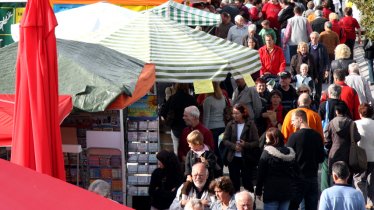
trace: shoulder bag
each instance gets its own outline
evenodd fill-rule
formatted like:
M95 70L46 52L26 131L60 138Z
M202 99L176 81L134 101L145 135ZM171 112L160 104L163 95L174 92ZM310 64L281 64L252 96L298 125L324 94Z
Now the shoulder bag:
M367 160L366 151L362 148L358 146L354 139L354 122L352 121L350 125L350 135L351 143L349 157L349 165L352 173L361 173L367 170Z

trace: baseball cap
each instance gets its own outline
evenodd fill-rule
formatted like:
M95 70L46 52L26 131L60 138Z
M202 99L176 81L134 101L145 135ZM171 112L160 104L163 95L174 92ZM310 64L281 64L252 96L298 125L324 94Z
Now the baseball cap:
M281 79L282 78L291 78L291 76L290 72L286 71L282 72L280 74Z

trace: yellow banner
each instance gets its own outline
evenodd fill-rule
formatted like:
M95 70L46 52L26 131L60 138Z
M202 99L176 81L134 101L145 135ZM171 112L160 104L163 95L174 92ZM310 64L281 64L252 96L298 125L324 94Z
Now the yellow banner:
M210 93L214 92L213 83L212 85L212 80L198 80L193 82L195 93L195 94Z
M15 11L15 23L19 23L21 20L23 14L25 10L25 8L23 7L19 7L21 8L16 8Z
M245 81L248 87L256 86L255 85L255 83L252 77L251 78L251 74L245 74L244 73L243 78Z

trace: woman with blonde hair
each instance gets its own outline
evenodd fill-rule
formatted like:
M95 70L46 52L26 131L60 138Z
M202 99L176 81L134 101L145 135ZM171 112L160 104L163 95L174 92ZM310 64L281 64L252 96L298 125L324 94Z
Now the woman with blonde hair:
M300 65L304 63L308 65L308 74L313 80L317 80L318 76L318 74L314 61L313 57L309 52L309 48L307 43L305 42L300 42L298 45L297 50L297 54L293 56L290 63L291 71L292 76L295 77L296 75L301 73L300 70Z
M346 37L344 29L339 25L339 17L337 13L330 13L329 16L329 21L331 22L332 26L332 31L336 32L338 34L339 38L340 44L344 44L346 40Z
M355 63L356 61L350 58L351 54L351 50L350 49L347 45L343 44L339 44L335 49L335 61L334 59L331 63L331 67L329 75L329 84L333 84L333 72L337 69L341 69L346 73L344 74L348 75L348 65L352 63Z

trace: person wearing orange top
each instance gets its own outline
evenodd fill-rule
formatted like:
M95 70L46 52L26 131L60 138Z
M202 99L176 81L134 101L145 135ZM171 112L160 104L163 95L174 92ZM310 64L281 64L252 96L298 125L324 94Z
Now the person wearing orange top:
M284 140L286 144L288 140L288 139L296 130L292 124L291 121L292 115L295 111L300 109L306 112L308 126L318 132L321 136L323 139L323 134L321 118L320 118L319 114L310 109L311 100L310 96L306 93L303 93L299 96L298 101L298 108L292 110L288 112L284 119L281 131L284 136Z

